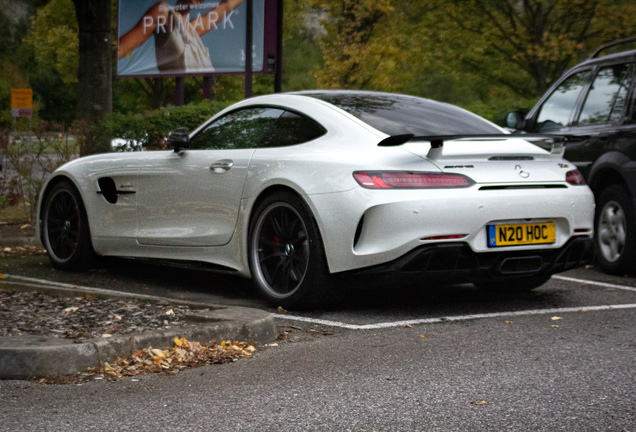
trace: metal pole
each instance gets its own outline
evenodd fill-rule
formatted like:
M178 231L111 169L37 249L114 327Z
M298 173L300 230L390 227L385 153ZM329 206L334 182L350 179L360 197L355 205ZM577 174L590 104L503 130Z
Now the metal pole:
M184 89L184 77L176 77L175 80L175 91L174 102L175 106L183 106L185 102Z
M214 84L214 76L212 75L207 75L203 77L203 95L204 99L211 100L213 99L213 93L212 89Z
M246 0L246 6L247 10L246 17L246 24L245 69L245 98L249 98L252 97L252 55L253 33L253 5L252 0Z
M277 32L275 73L274 92L278 93L282 92L282 71L283 49L283 0L277 0Z

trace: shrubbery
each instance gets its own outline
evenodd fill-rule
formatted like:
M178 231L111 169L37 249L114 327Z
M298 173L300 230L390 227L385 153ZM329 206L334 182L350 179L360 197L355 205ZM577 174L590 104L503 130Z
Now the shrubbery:
M184 127L191 131L208 119L232 103L227 102L211 101L206 100L196 104L191 104L179 107L162 108L155 111L131 115L127 114L115 114L106 121L104 127L106 127L113 138L122 138L128 142L120 146L119 150L139 150L143 149L152 150L165 148L165 139L170 131L179 127Z

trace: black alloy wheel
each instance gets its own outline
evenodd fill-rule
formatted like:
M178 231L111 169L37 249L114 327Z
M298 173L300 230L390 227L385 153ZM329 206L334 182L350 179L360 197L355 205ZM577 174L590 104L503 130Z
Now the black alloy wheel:
M43 226L43 243L54 266L64 270L81 270L86 268L93 258L94 254L90 240L87 220L81 199L74 186L66 181L56 184L46 196L44 204L44 210L42 222Z
M312 306L324 301L325 286L328 273L321 240L316 224L304 202L297 196L290 192L280 192L267 197L257 206L250 224L249 247L248 251L250 266L255 284L268 301L274 306L293 308Z

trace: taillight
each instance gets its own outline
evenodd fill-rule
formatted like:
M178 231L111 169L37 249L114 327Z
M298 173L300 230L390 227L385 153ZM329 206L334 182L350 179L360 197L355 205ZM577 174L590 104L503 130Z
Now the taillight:
M572 185L584 185L586 184L585 180L581 174L577 169L569 171L566 174L566 182Z
M445 173L413 172L395 171L367 171L363 172L354 172L353 175L356 180L362 187L372 189L416 189L439 188L461 188L468 187L474 184L473 180L461 174Z

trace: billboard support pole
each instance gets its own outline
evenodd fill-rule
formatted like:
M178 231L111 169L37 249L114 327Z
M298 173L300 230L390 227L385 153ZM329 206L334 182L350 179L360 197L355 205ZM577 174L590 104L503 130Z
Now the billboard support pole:
M252 97L252 55L253 33L253 4L252 0L246 0L246 24L245 69L245 98L249 98Z
M212 75L205 75L203 78L203 95L204 99L208 100L212 100L213 98L213 94L212 90L214 82L214 76Z
M277 0L277 30L276 53L276 57L274 87L274 92L278 93L282 92L282 69L283 47L283 0Z
M175 80L175 86L174 105L176 106L180 106L184 105L185 100L184 93L184 82L185 78L183 77L176 77Z

